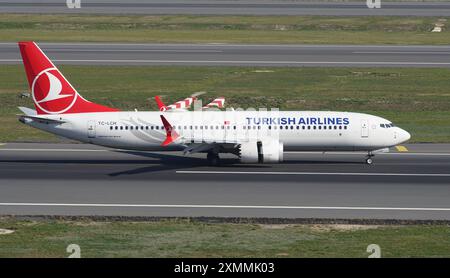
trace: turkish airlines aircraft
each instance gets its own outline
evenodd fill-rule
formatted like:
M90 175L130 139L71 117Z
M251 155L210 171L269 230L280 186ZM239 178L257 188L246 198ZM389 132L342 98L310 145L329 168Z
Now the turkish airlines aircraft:
M274 163L283 161L283 150L300 151L367 151L366 163L370 164L375 153L404 142L410 139L410 134L383 118L361 113L322 111L240 111L231 109L226 111L214 110L224 105L224 98L218 98L198 111L188 111L189 106L194 102L195 96L170 106L165 106L159 97L155 97L161 111L148 112L134 111L122 111L91 102L82 97L34 42L20 42L19 46L36 110L23 107L18 107L24 114L18 119L25 124L61 136L87 143L114 148L149 151L182 150L186 154L201 152L207 154L208 161L213 165L219 164L219 153L231 153L237 155L243 163Z

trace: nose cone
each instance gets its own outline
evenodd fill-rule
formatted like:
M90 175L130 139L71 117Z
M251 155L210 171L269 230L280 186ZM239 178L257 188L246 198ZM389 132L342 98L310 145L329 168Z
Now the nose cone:
M410 133L402 129L400 129L398 138L401 144L402 143L408 141L411 137Z

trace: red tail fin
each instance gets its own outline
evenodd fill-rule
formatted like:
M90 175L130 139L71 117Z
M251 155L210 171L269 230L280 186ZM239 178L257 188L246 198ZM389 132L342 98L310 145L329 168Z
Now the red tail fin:
M37 114L52 114L75 113L104 112L118 111L118 110L90 102L82 97L65 78L50 60L34 42L19 42L19 46L32 95L34 103L36 108Z

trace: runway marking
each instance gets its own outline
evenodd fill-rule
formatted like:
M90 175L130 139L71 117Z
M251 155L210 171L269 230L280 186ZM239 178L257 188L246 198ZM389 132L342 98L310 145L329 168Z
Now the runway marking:
M211 47L223 46L240 47L278 47L293 48L297 47L302 48L311 48L315 49L320 48L381 48L400 49L404 48L421 49L442 49L446 50L450 48L444 45L440 46L420 45L388 45L390 46L382 45L345 45L333 44L329 45L313 44L247 44L225 43L153 43L117 43L113 42L109 43L96 42L90 43L89 42L83 43L78 42L64 43L65 42L58 43L54 43L44 42L39 44L45 47L45 45L49 46L53 45L57 46L60 45L93 46L114 46L112 45L121 46L173 46L180 47L191 46L196 47L200 46ZM0 42L0 45L6 45L17 46L17 42Z
M351 64L360 65L403 65L442 66L446 66L450 65L450 62L356 62L344 61L340 62L332 61L259 61L248 61L240 60L242 61L224 60L113 60L109 59L105 60L88 60L84 59L74 60L69 60L65 59L63 60L52 60L55 62L72 62L95 63L136 63L140 64L147 63L152 64L150 63L171 64L175 63L184 64L272 64L276 65L293 64L308 64L321 65L333 64L340 65L344 64L353 65ZM22 62L22 59L0 59L0 62Z
M21 152L25 151L40 152L105 152L124 151L121 149L53 149L21 148L0 148L0 152L3 151L10 151L15 152L13 151ZM321 155L319 154L328 155L363 155L367 153L363 152L326 152L300 151L289 151L284 154L312 154ZM450 153L417 153L413 152L403 153L392 153L379 153L375 155L400 155L421 156L450 156ZM137 152L150 152L152 151L134 151ZM1 146L7 145L4 142ZM152 152L153 153L159 153L158 152Z
M394 147L398 150L396 151L403 152L408 152L408 149L404 146L399 145Z
M63 48L61 49L51 49L48 51L69 52L159 52L180 53L221 53L224 51L220 50L213 50L209 49L203 50L195 50L173 49L69 49Z
M113 150L106 150L86 149L28 149L26 148L22 149L16 148L13 148L9 149L0 149L0 151L18 151L22 152L24 151L43 152L109 152Z
M356 54L433 54L446 55L450 54L450 52L434 51L408 51L404 52L396 51L354 51L351 53Z
M302 151L289 151L283 153L288 154L315 154L334 155L364 155L368 153L364 152L322 152ZM396 155L423 156L450 156L450 153L432 153L420 152L422 153L414 152L405 152L401 153L395 152L391 152L393 153L376 153L376 156L383 155Z
M450 208L426 207L371 207L349 206L295 206L261 205L211 205L189 204L130 204L96 203L0 203L0 206L22 206L45 207L106 207L137 208L211 208L234 209L292 209L315 210L377 210L400 211L450 211Z
M226 174L249 175L327 175L350 176L405 176L428 177L450 177L450 174L414 173L381 173L359 172L290 172L260 171L203 171L179 170L175 172L178 174Z

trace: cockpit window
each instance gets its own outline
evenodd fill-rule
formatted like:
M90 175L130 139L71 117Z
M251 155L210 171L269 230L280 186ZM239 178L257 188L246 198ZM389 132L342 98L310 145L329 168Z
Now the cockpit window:
M391 123L388 123L384 124L380 124L380 127L383 128L390 128L395 126L395 125Z

